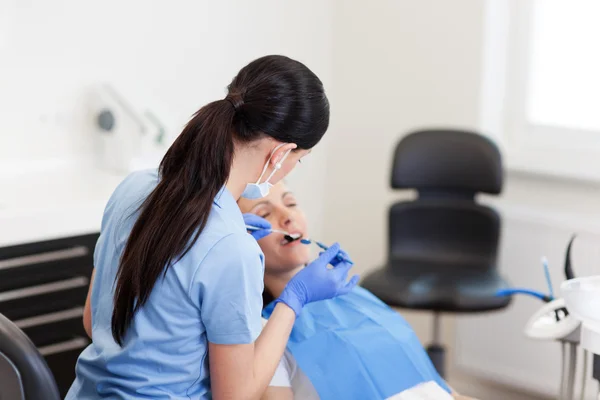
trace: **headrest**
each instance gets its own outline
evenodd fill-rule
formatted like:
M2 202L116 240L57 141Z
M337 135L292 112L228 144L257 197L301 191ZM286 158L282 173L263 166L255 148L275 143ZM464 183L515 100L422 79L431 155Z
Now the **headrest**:
M56 400L61 398L53 376L46 362L30 339L26 335L26 334L4 315L0 314L0 354L10 361L10 365L19 374L26 399L35 399Z
M418 190L441 191L458 191L470 193L480 192L494 194L498 194L502 191L503 179L503 172L501 155L495 143L483 136L473 132L454 130L424 130L409 134L400 140L396 148L393 162L391 182L392 188L413 188Z

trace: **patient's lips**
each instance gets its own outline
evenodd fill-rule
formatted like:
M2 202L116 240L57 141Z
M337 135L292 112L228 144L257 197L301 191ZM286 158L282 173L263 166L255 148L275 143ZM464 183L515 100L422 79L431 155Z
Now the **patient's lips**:
M300 243L299 239L303 237L303 233L296 231L290 231L289 233L291 237L295 238L292 242L288 240L284 237L280 243L283 246L291 246Z

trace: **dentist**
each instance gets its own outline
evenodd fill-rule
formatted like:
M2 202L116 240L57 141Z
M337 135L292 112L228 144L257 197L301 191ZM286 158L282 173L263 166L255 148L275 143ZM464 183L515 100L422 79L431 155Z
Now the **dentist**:
M256 240L268 234L270 225L264 220L246 216L253 225L259 224L264 230L247 234L244 219L236 203L240 197L255 199L266 196L271 185L282 179L320 140L328 128L329 106L321 81L303 64L282 56L267 56L254 61L242 69L229 85L227 98L207 104L195 114L165 155L158 170L132 173L118 186L108 202L103 216L100 236L94 253L94 268L84 314L84 325L93 342L78 357L76 377L66 399L127 398L136 399L258 399L266 389L283 354L295 318L305 304L347 293L357 284L357 277L346 280L350 265L342 263L327 267L341 250L337 243L296 275L280 295L268 323L261 332L261 323L264 259Z

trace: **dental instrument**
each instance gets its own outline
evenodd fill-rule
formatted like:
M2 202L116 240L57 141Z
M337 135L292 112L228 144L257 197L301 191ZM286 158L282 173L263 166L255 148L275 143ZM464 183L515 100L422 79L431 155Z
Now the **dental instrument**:
M296 233L292 234L288 232L282 230L276 229L267 229L250 225L245 225L246 229L252 231L264 230L273 233L279 233L284 235L284 239L290 242L297 241L299 238L301 243L307 245L313 243L325 251L329 249L329 247L320 242L312 240L308 238L302 238L302 235L300 233ZM352 261L346 257L340 254L338 254L336 258L341 261L349 263L351 265L355 265Z
M335 244L328 250L320 254L318 258L297 272L285 287L278 299L271 303L274 307L276 303L282 302L289 306L294 312L298 316L306 304L316 301L330 299L335 297L325 291L330 290L332 284L331 279L326 277L328 275L339 277L343 279L349 268L342 267L329 272L328 266L337 255L342 251L339 244ZM352 291L358 282L358 275L354 275L349 281L336 284L337 296L346 294Z
M323 242L315 241L311 240L313 239L305 238L301 238L300 241L303 244L308 245L312 243L316 244L320 248L325 251L328 250L329 247L322 243ZM341 254L338 254L337 257L340 261L343 261L348 263L352 265L354 265L354 263L349 259Z
M553 289L553 287L549 271L548 261L546 257L542 257L542 263L548 287L550 296L552 298L554 298Z
M291 234L285 231L276 229L266 229L258 227L247 225L246 224L246 229L249 230L255 231L260 230L265 230L274 233L280 233L284 235L284 239L290 242L294 241L300 238L302 234L295 233L297 234Z

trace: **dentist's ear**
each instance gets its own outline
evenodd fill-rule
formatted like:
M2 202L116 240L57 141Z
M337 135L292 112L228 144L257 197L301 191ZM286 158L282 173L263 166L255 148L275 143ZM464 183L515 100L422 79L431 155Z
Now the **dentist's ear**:
M271 159L271 163L275 169L280 169L284 158L288 153L297 148L297 145L294 143L288 143L276 149L273 153L273 155Z

